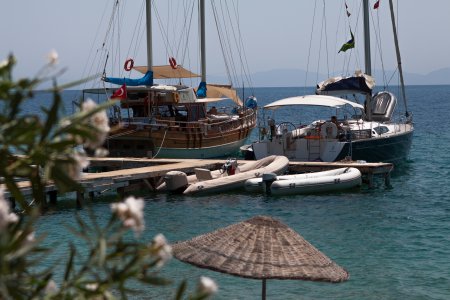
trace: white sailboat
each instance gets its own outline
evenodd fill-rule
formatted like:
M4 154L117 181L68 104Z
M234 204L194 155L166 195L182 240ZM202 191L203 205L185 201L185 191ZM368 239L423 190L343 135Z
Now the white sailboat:
M407 159L411 146L414 129L411 113L408 111L395 21L392 0L389 1L401 87L401 95L405 110L403 117L398 120L394 120L394 112L397 106L397 98L390 91L383 91L373 94L374 81L371 75L371 63L369 19L369 0L363 0L365 51L365 73L355 71L355 76L347 77L336 77L325 80L317 85L316 95L307 95L278 100L265 106L265 115L274 110L287 106L300 110L307 106L324 107L330 108L337 112L343 111L342 115L328 120L316 120L309 124L302 124L298 125L283 121L277 124L273 118L269 118L264 127L260 129L260 140L252 143L250 147L242 147L247 157L253 156L257 159L270 155L283 155L294 161L322 161L331 162L345 159L362 160L372 162L391 162L398 163ZM365 100L363 105L344 99L343 96L351 94L352 98L356 94L361 94ZM354 38L352 33L352 38L348 43L351 49Z
M124 66L125 71L137 70L145 75L137 79L107 77L104 70L103 81L118 86L87 89L83 90L83 98L109 98L121 85L121 91L118 95L122 101L111 110L110 122L113 129L106 141L105 147L111 156L182 158L203 158L222 157L235 154L244 143L256 124L256 97L250 97L243 102L231 85L221 85L209 84L206 79L205 0L199 0L199 31L201 62L201 72L200 76L178 65L174 57L169 58L169 65L157 66L153 65L152 30L152 1L145 0L146 16L147 66L134 66L133 59L126 59ZM182 83L184 79L191 81L198 77L202 77L197 89ZM178 84L155 84L158 79L168 79L177 80Z

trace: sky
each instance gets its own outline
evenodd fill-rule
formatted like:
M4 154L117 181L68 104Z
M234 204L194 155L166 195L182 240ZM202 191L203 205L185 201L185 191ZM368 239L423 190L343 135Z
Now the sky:
M359 12L361 0L346 0L351 16L347 19L343 0L280 0L276 1L262 0L215 0L216 7L223 6L225 1L231 8L238 8L239 27L250 73L261 72L277 69L299 69L323 72L340 70L350 56L361 57L363 49L337 54L337 49L350 38L349 27L355 34L357 48L362 45L362 39ZM93 64L92 59L105 37L106 25L110 14L113 0L79 0L75 1L59 0L0 0L0 62L11 52L17 57L18 63L15 73L15 77L34 76L47 61L47 54L54 49L59 55L58 67L66 70L59 80L69 81L78 79L89 74ZM399 36L403 67L405 72L425 74L441 68L450 67L450 0L413 1L409 0L397 0L398 8ZM127 41L133 37L143 0L122 0L125 4L122 14L120 37L116 40L121 46L117 59L107 62L116 64L116 70L120 69L127 57L131 43ZM388 0L381 0L378 14L372 10L372 23L380 23L380 34L385 68L395 69L395 55L388 11ZM224 74L225 70L212 14L208 12L211 8L211 1L207 0L207 68L209 74ZM167 64L167 48L158 33L159 27L154 16L154 64ZM161 18L175 14L175 5L181 4L185 0L170 0L170 7L167 0L156 0ZM134 51L132 55L138 65L145 64L144 37L139 44L141 49ZM198 65L197 51L191 51L189 60L177 57L185 65ZM374 68L381 68L380 54L374 54ZM376 53L377 48L373 32L372 37L372 52ZM353 66L363 68L363 58L359 59ZM370 0L371 7L377 1ZM169 37L176 40L174 33ZM197 40L195 36L189 43ZM103 65L104 61L96 63Z

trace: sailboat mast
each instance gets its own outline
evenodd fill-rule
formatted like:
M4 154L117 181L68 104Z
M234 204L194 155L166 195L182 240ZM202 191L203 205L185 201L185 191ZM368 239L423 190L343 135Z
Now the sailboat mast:
M407 115L408 117L408 112L406 99L406 95L404 82L401 59L399 47L397 32L394 13L393 2L392 0L389 1L390 5L391 19L392 23L394 38L395 45L396 51L397 61L400 77L402 93L403 101L404 101L405 109Z
M146 28L147 48L147 63L148 71L152 70L153 63L152 50L152 30L151 9L151 0L146 0Z
M370 34L369 5L368 0L363 0L363 12L364 34L364 41L365 63L365 74L372 76L371 65L371 61L370 38ZM366 119L370 121L372 118L372 110L371 112L372 102L371 104L372 95L367 93L366 98L365 109Z
M368 0L363 0L363 4L364 26L364 39L365 61L365 73L368 75L372 75L371 68L371 59L370 38L370 28L369 9L369 5Z
M206 55L205 34L205 2L204 0L200 0L200 42L201 62L201 80L202 82L206 82Z

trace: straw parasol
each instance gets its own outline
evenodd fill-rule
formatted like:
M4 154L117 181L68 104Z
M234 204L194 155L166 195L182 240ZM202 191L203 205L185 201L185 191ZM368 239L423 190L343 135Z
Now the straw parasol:
M263 280L262 289L262 298L265 299L266 287L266 279L291 279L317 281L331 282L335 283L344 281L349 278L349 273L313 246L297 233L281 222L268 216L257 216L245 221L199 236L187 241L175 243L173 247L174 256L180 260L198 267L242 277Z

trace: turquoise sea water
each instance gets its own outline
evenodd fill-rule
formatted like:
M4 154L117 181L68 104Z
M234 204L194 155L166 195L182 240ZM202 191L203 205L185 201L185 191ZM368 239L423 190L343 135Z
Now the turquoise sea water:
M345 192L303 196L272 197L239 191L207 197L171 196L164 194L146 194L145 216L146 228L141 241L149 241L158 233L163 233L170 242L185 240L258 215L268 215L278 219L293 229L350 273L349 281L337 284L321 283L292 280L268 280L267 285L267 299L450 299L450 181L449 176L450 150L449 119L447 115L450 110L450 86L411 86L406 88L409 98L409 109L413 112L416 129L409 161L394 170L391 181L392 188L386 188L381 178L377 180L375 189L362 188ZM214 279L219 285L219 291L214 299L258 299L261 295L261 281L241 278L197 268L172 259L164 269L164 274L179 283L185 277L192 287L199 276L205 275ZM67 242L72 241L82 247L66 230L62 224L73 225L76 210L74 201L66 199L59 202L55 210L40 219L38 232L49 234L43 244L54 247L53 258L67 260ZM302 94L302 89L290 88L260 88L255 91L261 105L283 97ZM114 194L97 199L91 206L100 221L107 220L110 213L109 205L115 198ZM173 288L149 288L135 299L167 299L171 297ZM65 96L69 113L74 92L66 92ZM295 118L299 118L295 112L286 112Z

